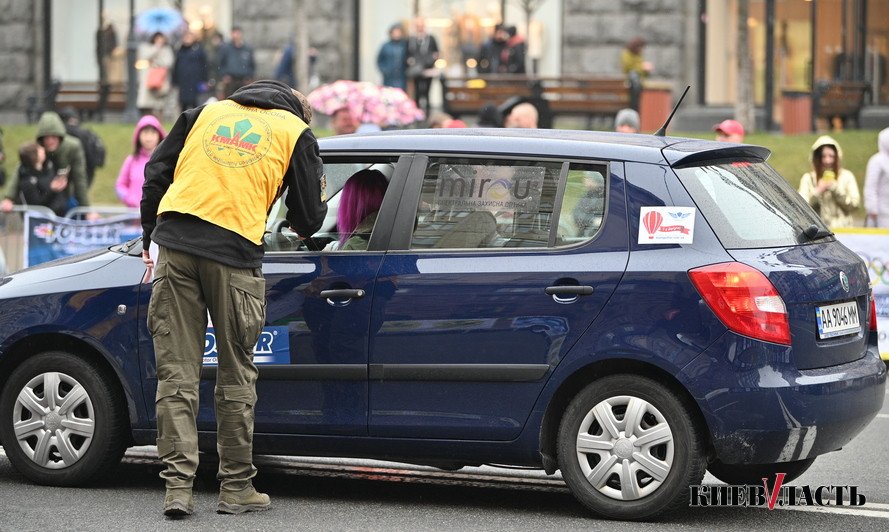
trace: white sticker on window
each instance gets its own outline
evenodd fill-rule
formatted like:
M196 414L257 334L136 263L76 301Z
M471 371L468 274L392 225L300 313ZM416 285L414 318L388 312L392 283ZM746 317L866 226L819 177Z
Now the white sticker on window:
M638 244L689 244L693 243L695 215L696 209L692 207L641 207L640 214L640 222L638 240Z
M545 173L544 167L517 166L463 165L443 165L439 171L433 203L433 210L450 210L528 213L536 213L539 205Z

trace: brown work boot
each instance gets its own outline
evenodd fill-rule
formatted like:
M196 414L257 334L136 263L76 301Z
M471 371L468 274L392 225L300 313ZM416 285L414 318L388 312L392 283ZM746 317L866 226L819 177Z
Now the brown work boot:
M174 489L167 489L163 509L163 514L168 517L175 518L179 518L193 514L194 508L191 488L176 488Z
M259 511L263 511L270 508L270 499L268 495L257 492L253 486L249 487L239 491L233 491L221 490L219 495L217 513L230 514L239 514L247 512Z

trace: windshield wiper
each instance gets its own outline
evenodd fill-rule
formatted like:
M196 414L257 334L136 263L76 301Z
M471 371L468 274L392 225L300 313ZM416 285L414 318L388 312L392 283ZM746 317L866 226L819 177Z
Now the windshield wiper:
M814 224L811 224L808 228L804 229L798 238L798 242L802 243L829 237L835 235L831 231L821 228Z

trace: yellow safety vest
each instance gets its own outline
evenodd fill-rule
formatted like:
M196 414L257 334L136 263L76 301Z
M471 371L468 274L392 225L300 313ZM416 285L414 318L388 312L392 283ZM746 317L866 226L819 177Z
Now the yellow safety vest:
M293 150L299 137L308 127L299 117L285 110L245 107L229 99L207 105L201 112L186 139L177 161L172 184L160 202L158 213L175 212L192 215L238 234L258 245L262 243L268 210L280 193L284 175L290 164Z

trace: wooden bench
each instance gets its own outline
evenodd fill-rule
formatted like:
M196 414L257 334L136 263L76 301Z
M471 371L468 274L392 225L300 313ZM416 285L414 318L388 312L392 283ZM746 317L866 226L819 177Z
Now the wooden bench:
M551 114L555 116L562 115L586 116L590 121L593 117L613 117L619 110L630 106L630 87L624 78L587 77L583 76L539 77L519 75L492 75L476 78L458 77L452 78L442 77L443 111L455 117L471 114L476 116L485 104L497 106L514 97L545 100Z
M54 105L56 111L65 107L71 107L79 112L81 120L95 118L102 119L105 111L112 111L121 112L125 109L127 100L127 93L125 84L100 85L93 82L66 82L61 84L55 96Z
M855 128L859 127L859 116L864 103L865 96L869 89L869 85L864 82L839 81L823 82L816 84L815 96L813 104L815 117L827 120L828 128L832 128L834 120L839 120L844 129L849 122L854 122Z

